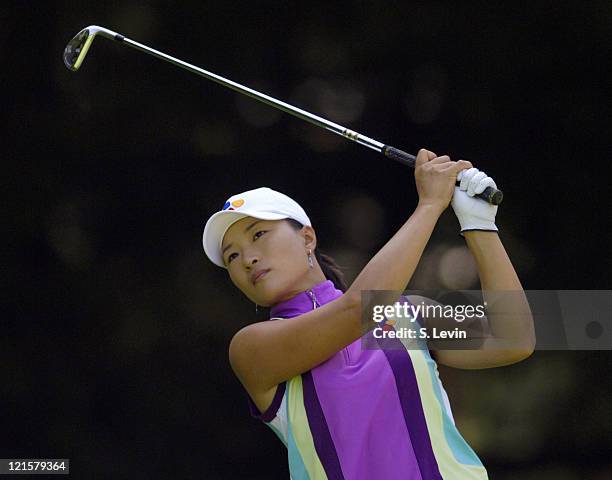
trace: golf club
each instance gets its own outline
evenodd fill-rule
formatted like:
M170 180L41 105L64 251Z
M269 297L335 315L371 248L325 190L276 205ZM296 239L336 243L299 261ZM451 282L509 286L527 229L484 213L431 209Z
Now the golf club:
M66 46L63 53L63 59L66 66L69 70L76 71L80 68L93 41L97 35L126 44L131 47L149 54L220 84L318 126L379 152L389 158L414 168L416 157L399 149L389 146L349 129L252 89L163 53L132 40L103 27L92 25L81 30ZM504 197L501 191L488 186L484 191L476 196L493 205L499 205Z

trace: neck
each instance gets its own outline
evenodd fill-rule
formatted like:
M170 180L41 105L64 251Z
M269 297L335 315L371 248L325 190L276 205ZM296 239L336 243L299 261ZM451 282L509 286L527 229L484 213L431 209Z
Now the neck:
M343 292L335 287L332 281L327 279L322 279L287 299L277 303L271 307L270 314L270 318L288 318L296 316L321 306L341 296Z
M303 280L293 286L290 291L285 294L282 299L277 301L276 304L284 302L291 299L296 295L302 292L305 292L311 289L316 285L327 280L323 272L319 266L315 264L315 268L310 269L307 275L303 279Z
M305 286L304 290L311 289L315 285L319 284L327 280L323 272L317 264L316 267L312 269L305 281Z

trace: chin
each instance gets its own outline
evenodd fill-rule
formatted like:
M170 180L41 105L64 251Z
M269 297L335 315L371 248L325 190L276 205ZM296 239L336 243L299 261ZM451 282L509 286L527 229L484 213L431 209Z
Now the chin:
M259 293L258 297L260 298L259 305L266 307L270 307L276 303L280 293L279 291L274 289L263 288L257 293Z
M286 289L279 286L277 282L272 282L266 281L261 284L255 286L257 299L259 298L258 304L265 307L269 307L279 302L285 292Z

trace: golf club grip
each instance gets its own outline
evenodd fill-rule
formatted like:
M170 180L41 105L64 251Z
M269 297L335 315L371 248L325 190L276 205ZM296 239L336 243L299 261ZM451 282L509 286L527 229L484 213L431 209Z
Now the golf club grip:
M381 152L387 157L399 162L412 168L415 168L416 158L415 156L394 147L385 144ZM500 205L504 197L502 191L492 187L487 187L482 193L474 195L493 205Z

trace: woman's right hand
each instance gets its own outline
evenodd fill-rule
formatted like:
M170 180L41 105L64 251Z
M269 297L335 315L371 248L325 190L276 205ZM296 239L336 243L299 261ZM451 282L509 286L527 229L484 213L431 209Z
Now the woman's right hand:
M463 160L457 161L451 161L449 156L446 155L439 157L434 153L425 149L420 149L417 155L415 165L415 180L419 198L419 205L433 206L442 212L447 208L453 195L457 178L457 174L462 170L472 168L471 162Z

